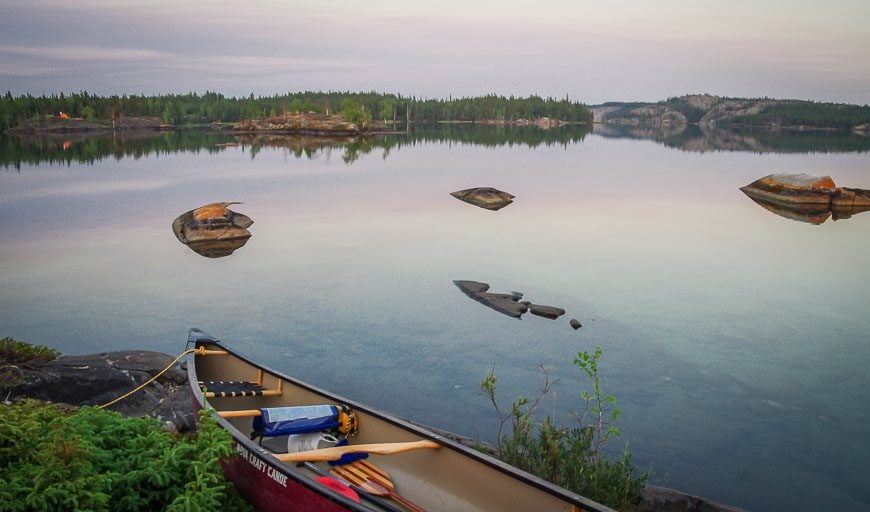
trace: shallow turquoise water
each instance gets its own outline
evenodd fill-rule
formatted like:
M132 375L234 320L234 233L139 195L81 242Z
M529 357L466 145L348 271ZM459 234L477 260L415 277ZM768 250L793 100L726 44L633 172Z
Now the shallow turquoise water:
M412 420L491 440L497 421L476 384L494 367L503 400L534 393L542 382L541 363L559 380L556 395L543 406L561 418L577 406L581 377L570 363L577 351L603 347L604 388L619 398L621 443L628 442L637 464L654 468L652 482L755 510L862 510L870 508L870 489L860 468L870 467L870 371L870 270L870 212L816 226L783 218L756 205L737 188L774 171L830 174L838 184L870 189L870 156L866 153L812 153L686 152L651 142L591 136L567 144L485 146L446 141L424 141L366 154L347 164L339 147L300 158L281 148L228 147L218 151L152 153L80 163L28 164L0 171L0 334L52 346L70 354L141 347L179 354L190 326L198 326L266 364ZM205 259L177 242L169 227L175 216L209 201L244 201L234 208L255 220L250 241L227 258ZM496 292L521 291L530 301L567 309L557 321L527 315L516 321L470 300L452 284L457 279L484 281ZM514 203L495 213L454 200L449 191L488 185L517 195ZM584 323L578 332L567 326L571 317Z

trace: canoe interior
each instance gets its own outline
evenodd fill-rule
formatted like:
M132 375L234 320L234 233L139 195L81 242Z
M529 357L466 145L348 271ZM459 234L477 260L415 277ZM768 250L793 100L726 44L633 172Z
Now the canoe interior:
M281 389L281 395L221 397L204 398L198 387L193 389L198 401L205 400L210 407L218 411L228 411L304 405L347 404L355 411L359 421L359 432L348 439L350 444L386 443L433 440L442 445L441 449L423 449L385 455L371 454L367 460L387 471L391 476L398 492L427 511L448 510L478 511L489 510L514 511L607 511L611 509L564 490L438 435L387 414L332 394L260 366L242 356L237 355L220 343L198 342L196 346L218 351L228 351L228 355L194 355L190 382L231 380L261 381L262 388L268 390ZM249 436L252 431L252 417L221 418L236 439L250 446ZM268 462L305 483L316 474L291 463L284 463L267 456ZM266 440L261 444L276 453L286 452L286 437ZM321 461L316 465L328 472L330 465Z

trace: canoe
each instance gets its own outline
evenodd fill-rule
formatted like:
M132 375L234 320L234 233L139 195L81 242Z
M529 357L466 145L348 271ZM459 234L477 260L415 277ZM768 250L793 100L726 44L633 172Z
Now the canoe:
M196 348L188 360L187 369L196 409L208 408L221 426L232 434L237 456L222 462L226 476L255 508L260 510L333 511L508 511L606 512L611 509L524 472L427 429L260 365L198 329L192 329L187 342ZM331 465L339 456L343 459L366 458L343 466ZM327 440L328 448L316 440L320 435Z

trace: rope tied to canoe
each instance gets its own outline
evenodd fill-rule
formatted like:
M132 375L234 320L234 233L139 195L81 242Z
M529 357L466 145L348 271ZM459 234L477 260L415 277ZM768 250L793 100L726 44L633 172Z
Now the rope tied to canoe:
M186 350L183 352L161 371L145 382L131 391L105 404L98 406L99 410L112 405L134 394L156 380L170 369L183 357L191 353L194 353L198 355L206 355L206 351L205 346L199 346L201 347Z

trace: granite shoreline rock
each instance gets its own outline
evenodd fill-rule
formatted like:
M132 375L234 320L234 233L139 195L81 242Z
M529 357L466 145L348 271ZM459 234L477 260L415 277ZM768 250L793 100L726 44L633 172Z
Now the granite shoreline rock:
M174 357L158 352L139 350L131 350L85 355L66 355L49 362L32 362L18 365L17 373L23 382L12 388L5 400L14 402L28 398L76 406L98 406L109 402L130 391L155 376L173 361ZM195 425L195 414L193 408L193 396L189 386L186 372L175 366L143 389L107 408L130 417L150 416L173 424L176 431L191 431Z

